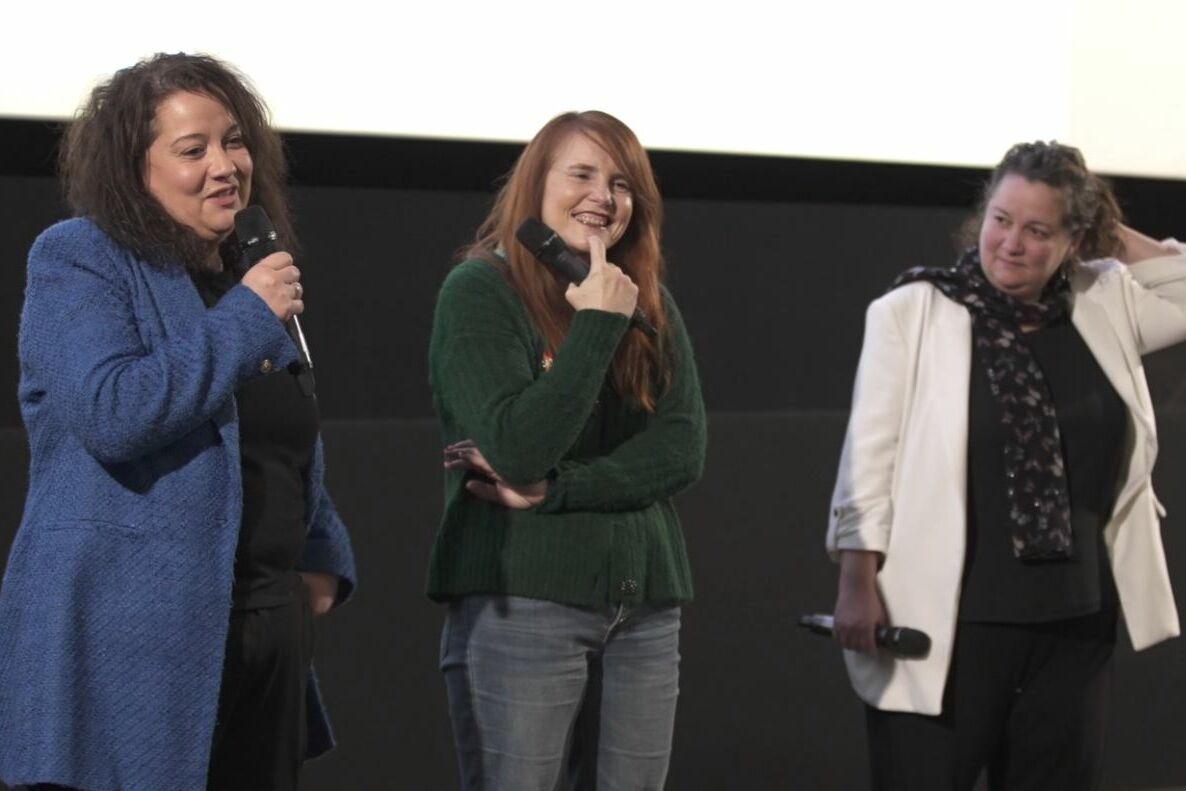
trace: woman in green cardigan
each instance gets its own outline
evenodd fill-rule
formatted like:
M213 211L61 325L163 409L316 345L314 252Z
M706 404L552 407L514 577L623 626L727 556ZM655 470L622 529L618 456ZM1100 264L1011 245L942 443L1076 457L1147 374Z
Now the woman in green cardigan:
M448 606L441 653L464 789L553 789L564 774L576 788L660 789L667 773L678 689L680 605L693 596L687 555L671 498L701 475L706 439L704 410L690 344L676 306L662 285L661 200L647 155L630 129L606 113L591 111L554 117L527 146L460 264L450 272L438 297L430 348L430 377L445 444L445 509L430 563L428 594ZM591 264L589 276L577 286L544 267L514 237L526 218L540 219ZM658 330L654 339L630 326L637 306Z

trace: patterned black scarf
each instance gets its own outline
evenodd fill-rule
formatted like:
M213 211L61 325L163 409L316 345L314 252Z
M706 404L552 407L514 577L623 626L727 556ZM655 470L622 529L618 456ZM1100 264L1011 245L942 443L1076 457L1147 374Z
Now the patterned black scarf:
M1059 428L1049 386L1021 331L1021 325L1048 325L1064 319L1069 311L1069 282L1061 272L1050 280L1036 304L1018 302L992 286L983 275L978 252L974 247L963 254L954 266L946 269L915 267L897 277L890 289L916 281L928 281L950 299L968 309L972 318L973 340L983 362L1006 435L1004 447L1005 488L1013 530L1013 556L1026 560L1049 560L1069 558L1073 552L1068 489Z

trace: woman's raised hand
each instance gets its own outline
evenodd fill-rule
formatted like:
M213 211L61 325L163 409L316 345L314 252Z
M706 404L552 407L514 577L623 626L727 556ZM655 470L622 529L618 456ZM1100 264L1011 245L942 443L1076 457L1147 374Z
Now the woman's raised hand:
M628 317L632 315L637 303L638 287L619 267L607 261L604 241L597 234L588 238L590 253L590 272L581 284L570 284L566 293L566 300L577 310L594 309L621 314Z

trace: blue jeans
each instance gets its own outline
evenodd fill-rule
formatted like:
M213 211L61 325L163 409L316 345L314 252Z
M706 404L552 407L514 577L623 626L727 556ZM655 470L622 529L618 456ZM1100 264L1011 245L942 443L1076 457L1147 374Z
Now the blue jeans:
M649 791L662 789L668 769L678 689L680 608L676 607L612 607L588 609L514 596L470 595L451 603L442 634L441 657L464 790L469 791L558 791L562 789L609 791Z

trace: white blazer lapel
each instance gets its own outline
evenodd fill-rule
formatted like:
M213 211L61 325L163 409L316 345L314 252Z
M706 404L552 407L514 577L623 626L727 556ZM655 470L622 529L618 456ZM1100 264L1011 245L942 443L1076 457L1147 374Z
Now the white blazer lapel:
M942 449L946 470L955 476L951 487L939 491L964 491L966 484L969 391L972 360L972 325L971 316L967 309L936 292L934 304L935 320L931 329L931 343L925 353L934 355L931 362L923 365L922 370L935 372L936 376L924 386L926 395L936 401L936 414L941 420L942 429L931 440ZM942 361L942 365L935 365L933 361Z

